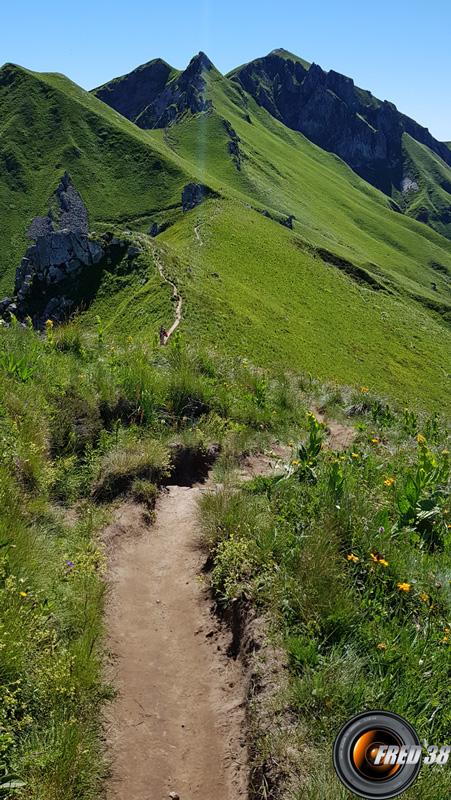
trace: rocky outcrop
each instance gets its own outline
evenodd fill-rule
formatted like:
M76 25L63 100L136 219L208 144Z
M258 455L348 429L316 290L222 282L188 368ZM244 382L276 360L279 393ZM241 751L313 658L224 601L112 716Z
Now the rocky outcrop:
M243 156L242 152L240 148L240 138L228 120L224 118L223 122L224 126L229 138L228 143L228 150L234 164L237 170L241 171L241 164Z
M193 114L208 111L213 103L205 95L206 82L203 73L210 71L214 66L205 54L201 52L191 60L186 70L176 78L169 82L165 88L143 111L134 121L140 127L145 129L166 127L188 111Z
M94 94L101 100L129 119L135 121L144 110L153 104L158 96L163 92L170 77L173 73L172 69L167 63L160 59L155 59L141 66L129 73L93 90Z
M405 132L438 154L447 164L451 165L451 152L445 144L434 139L428 130L398 111L395 105L387 101L380 101L369 92L356 87L353 80L332 70L328 72L316 64L308 65L287 54L274 51L267 56L249 63L232 73L231 78L250 94L275 117L291 128L300 131L319 146L337 154L361 176L390 195L393 186L400 189L403 177L402 137Z
M182 195L182 208L184 212L188 211L199 205L201 203L207 198L210 193L209 187L199 183L190 183L183 188Z
M128 74L94 90L94 94L144 129L162 128L172 123L180 116L188 111L194 114L207 111L211 108L211 100L206 97L205 91L206 87L205 74L215 68L205 53L201 52L192 58L186 70L178 72L159 59L150 62Z
M87 209L81 197L73 184L69 174L65 172L50 202L49 210L46 216L35 216L27 231L27 237L34 240L58 230L66 230L87 235L89 226Z
M36 243L28 248L16 273L14 298L8 302L6 298L0 306L0 311L6 320L13 313L20 321L30 316L35 327L42 327L48 318L60 323L74 309L83 296L83 286L86 282L87 272L97 268L105 258L106 252L102 244L79 232L73 232L67 230L52 232L37 237Z
M284 226L290 229L293 229L293 224L296 218L295 215L291 214L287 216L283 216L271 214L267 209L254 209L260 211L261 214L267 218Z
M0 315L8 322L12 314L21 321L30 316L35 327L42 328L48 318L59 323L80 305L89 303L99 284L103 266L118 260L126 253L129 260L135 258L140 252L139 248L127 247L127 243L108 235L98 240L88 235L88 217L85 205L66 172L51 201L48 216L35 217L28 230L28 236L36 240L27 250L16 272L13 298L6 298L0 302Z

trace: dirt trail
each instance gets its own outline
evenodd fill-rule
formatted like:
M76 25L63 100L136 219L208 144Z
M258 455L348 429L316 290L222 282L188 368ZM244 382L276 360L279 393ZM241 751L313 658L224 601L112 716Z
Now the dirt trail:
M106 800L163 800L173 793L182 800L236 800L247 797L247 777L245 737L244 683L239 664L227 655L230 638L211 614L205 588L200 581L202 557L197 538L197 500L203 488L173 486L161 495L157 504L155 525L150 526L144 521L142 508L134 503L125 503L105 533L110 559L109 571L111 586L106 622L113 656L110 679L119 692L109 708L107 720L107 740L112 770L106 784Z
M194 226L194 231L196 239L199 245L199 246L203 246L203 240L200 233L200 223L199 223Z
M330 419L315 406L312 410L319 422L321 422L326 426L327 444L330 449L338 451L346 450L352 443L356 436L357 432L355 428Z
M164 270L164 267L157 249L155 246L152 246L152 254L159 273L162 279L172 287L172 296L176 303L175 310L175 318L173 324L166 333L164 344L166 344L179 325L182 319L182 298L174 281L167 277ZM139 237L143 242L143 236Z

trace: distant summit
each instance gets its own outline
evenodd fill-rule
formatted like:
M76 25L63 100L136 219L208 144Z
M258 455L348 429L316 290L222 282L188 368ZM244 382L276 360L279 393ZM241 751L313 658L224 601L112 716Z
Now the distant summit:
M420 221L430 225L451 239L451 150L449 144L436 140L427 129L399 111L393 103L374 97L370 91L359 88L351 78L333 70L325 71L318 64L310 63L280 46L267 54L233 70L225 76L221 76L208 56L202 51L192 58L185 70L176 70L160 59L153 60L93 91L95 95L142 128L163 128L173 124L186 114L198 114L210 111L215 102L209 77L213 72L230 98L230 87L239 88L240 95L234 95L246 115L250 97L284 125L301 133L321 148L339 156L360 176L393 199L392 207L399 211L406 211ZM242 156L237 135L225 118L224 125L230 136L229 149L237 169L241 169Z
M238 83L275 117L289 127L301 132L317 145L338 155L362 177L386 193L391 195L393 188L401 190L404 173L403 135L407 134L440 156L450 166L451 154L448 147L434 138L428 130L400 112L392 102L378 100L370 92L357 87L352 79L333 70L325 71L317 64L311 64L280 48L229 73L229 77Z
M186 112L197 113L208 110L211 104L204 95L205 83L204 75L215 68L212 62L202 50L192 58L184 71L176 70L160 59L156 59L136 69L127 75L118 78L92 91L96 96L114 108L142 128L161 128L171 123L180 115Z

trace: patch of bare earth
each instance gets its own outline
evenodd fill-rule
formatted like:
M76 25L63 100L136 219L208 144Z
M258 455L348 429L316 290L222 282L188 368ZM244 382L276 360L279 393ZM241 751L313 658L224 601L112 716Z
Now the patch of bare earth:
M327 444L330 449L338 451L343 451L350 447L356 436L356 429L350 426L328 418L320 409L314 408L313 412L318 420L326 426Z
M285 657L267 638L268 623L238 604L227 613L227 624L214 614L207 584L202 578L204 557L198 538L197 503L206 485L172 486L161 494L156 505L156 520L153 524L143 506L128 500L117 509L112 523L103 532L108 557L109 593L106 611L109 657L107 678L118 692L106 711L105 730L110 773L105 784L105 800L163 800L168 797L183 800L236 800L260 796L279 797L300 755L289 750L291 721L277 700L287 681ZM240 480L274 473L290 458L291 448L276 445L267 453L246 456L241 463ZM327 425L328 446L338 451L352 444L355 430L327 419L315 409L316 417Z
M247 797L248 772L245 733L245 691L240 662L227 655L232 635L212 614L206 588L200 580L203 560L197 537L197 501L203 487L172 486L159 497L155 525L149 525L139 504L127 502L118 509L114 520L105 532L109 561L110 588L106 619L111 657L108 676L118 693L106 713L106 733L111 772L106 782L106 800L158 800L178 796L183 800L233 800Z

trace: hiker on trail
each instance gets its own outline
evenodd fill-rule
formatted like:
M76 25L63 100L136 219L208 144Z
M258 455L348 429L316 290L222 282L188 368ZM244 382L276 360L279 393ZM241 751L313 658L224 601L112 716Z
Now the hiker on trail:
M163 326L160 326L159 337L160 342L160 346L161 346L165 345L167 338L167 332Z

